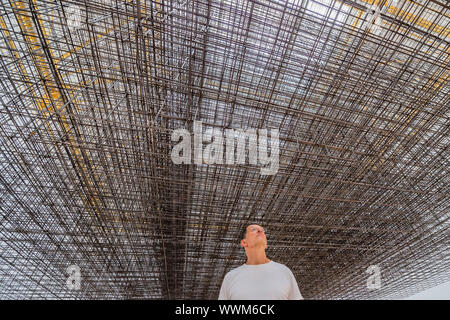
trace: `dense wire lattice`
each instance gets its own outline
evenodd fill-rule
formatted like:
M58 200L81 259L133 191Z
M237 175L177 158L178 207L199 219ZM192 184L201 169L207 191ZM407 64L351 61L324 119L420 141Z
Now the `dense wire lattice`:
M254 0L80 0L1 0L0 19L0 299L64 299L125 298L216 299L224 274L246 260L238 239L248 223L263 224L269 240L268 257L292 268L304 298L327 299L400 298L450 280L449 233L450 6L446 0ZM194 119L203 121L203 129L278 128L280 132L280 169L276 175L263 176L256 165L175 165L171 159L171 132L179 127L192 131ZM379 265L383 281L380 290L367 290L368 266ZM70 264L81 267L81 290L70 290L66 284Z

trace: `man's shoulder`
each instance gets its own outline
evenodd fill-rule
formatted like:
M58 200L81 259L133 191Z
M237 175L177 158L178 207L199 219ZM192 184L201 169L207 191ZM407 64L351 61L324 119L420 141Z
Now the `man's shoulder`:
M243 265L239 265L239 266L234 268L227 272L230 274L237 273L241 271L245 268L245 264L241 264Z
M241 272L243 269L244 271L245 265L243 264L239 266L232 269L226 273L225 277L229 277L228 278L232 277L237 274Z
M285 265L281 263L276 262L272 260L273 264L274 267L281 270L286 272L291 273L291 272L290 268Z

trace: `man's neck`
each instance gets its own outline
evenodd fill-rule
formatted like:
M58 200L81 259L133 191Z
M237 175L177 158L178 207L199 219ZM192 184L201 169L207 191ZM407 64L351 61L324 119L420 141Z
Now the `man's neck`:
M270 261L267 257L264 249L260 249L262 250L247 250L246 255L247 253L247 259L246 264L249 265L253 265L264 264Z

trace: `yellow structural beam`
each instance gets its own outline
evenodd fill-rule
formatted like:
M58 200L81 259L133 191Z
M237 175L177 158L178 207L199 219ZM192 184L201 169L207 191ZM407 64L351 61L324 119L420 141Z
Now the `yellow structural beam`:
M433 22L398 8L390 4L391 0L388 0L383 6L387 7L386 12L397 16L403 20L408 23L413 23L415 26L424 28L433 33L438 34L442 33L444 37L448 36L450 32L450 28L447 28L443 26L435 24ZM378 5L386 0L360 0L361 2L366 3L372 5ZM395 4L398 1L394 1ZM408 2L412 1L407 0Z
M31 18L25 14L27 10L26 4L22 1L12 1L11 5L13 9L19 26L24 36L24 39L29 49L30 53L32 53L35 67L41 76L41 84L45 92L42 99L37 99L37 105L45 114L56 113L62 109L64 105L62 97L58 90L51 71L45 58L45 54L39 42L39 39L35 27ZM101 207L97 192L94 186L95 178L95 172L92 173L94 177L89 174L86 167L83 162L82 156L90 162L91 161L87 152L77 147L74 139L70 133L70 128L67 120L64 115L59 114L64 132L67 137L67 141L68 147L77 165L80 169L80 173L87 182L87 197L80 196L84 203L92 207L99 217L99 208ZM21 66L21 72L26 79L30 79L23 65L19 62ZM3 19L1 19L2 26L6 26ZM29 84L29 88L33 93L33 88ZM45 29L40 25L45 34ZM34 5L37 0L33 0ZM41 23L39 18L37 23Z
M449 37L450 29L433 23L416 15L409 13L394 6L390 5L390 1L378 0L360 0L363 2L372 5L379 5L384 2L384 6L387 7L386 12L399 17L407 23L413 23L415 26L424 28L438 35L444 36L444 38ZM366 170L367 166L372 166L372 170L379 170L386 160L383 156L395 140L395 137L389 137L384 145L386 145L379 152L379 160L375 159L369 159L369 163L360 170ZM444 71L444 74L437 79L433 80L434 76L440 71L436 71L434 75L430 79L427 83L434 82L432 85L435 90L439 88L444 83L449 80L449 73ZM407 117L400 125L399 131L403 131L415 117L419 111L416 109L411 109ZM357 26L364 11L357 9L358 15L352 26L353 31ZM412 137L420 130L418 129L414 129L408 134ZM376 146L381 144L385 138L381 138L373 144ZM388 124L390 130L392 130L394 126L390 121ZM404 147L397 146L393 153L396 153L398 149ZM399 120L398 114L394 114L394 119ZM450 57L449 55L443 65L447 64ZM420 37L413 33L412 35L419 39ZM450 53L450 48L448 48L445 53ZM372 125L376 125L377 120L374 120ZM364 106L362 110L366 110ZM424 120L424 124L428 120Z

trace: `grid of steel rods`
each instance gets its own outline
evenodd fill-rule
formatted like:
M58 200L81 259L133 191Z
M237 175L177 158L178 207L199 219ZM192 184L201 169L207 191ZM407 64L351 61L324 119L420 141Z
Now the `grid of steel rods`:
M224 274L246 260L238 241L246 224L259 223L267 230L269 258L291 267L304 298L327 299L400 298L450 280L449 235L450 219L450 138L450 7L446 0L251 0L21 0L0 0L0 299L63 299L122 298L216 299ZM258 165L176 164L171 160L171 133L181 127L192 132L195 120L201 121L205 129L280 129L280 167L275 175L261 175ZM368 266L377 265L381 273L381 288L367 288ZM68 268L76 264L81 272L81 290L68 287Z

